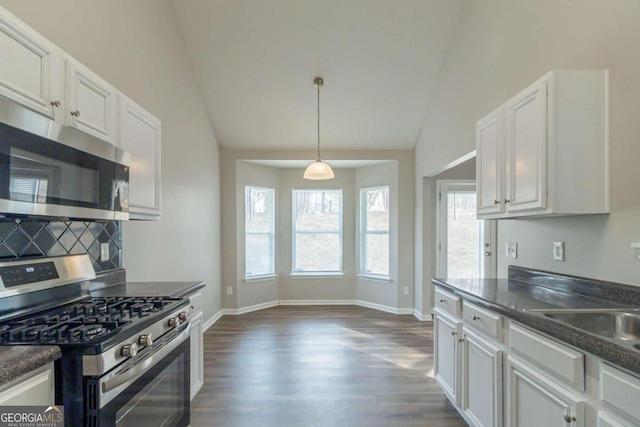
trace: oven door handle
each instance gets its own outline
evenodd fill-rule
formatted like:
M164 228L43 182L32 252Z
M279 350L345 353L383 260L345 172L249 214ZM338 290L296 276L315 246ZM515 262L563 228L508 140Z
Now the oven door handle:
M147 371L182 343L190 335L190 327L187 328L167 344L162 347L151 355L143 362L101 383L101 389L102 393L106 393L128 382L132 382Z

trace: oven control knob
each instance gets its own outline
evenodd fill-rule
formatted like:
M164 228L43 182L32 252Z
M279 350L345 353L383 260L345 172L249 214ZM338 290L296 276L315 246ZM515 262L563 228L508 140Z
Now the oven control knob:
M152 345L153 341L152 336L149 332L149 334L144 334L139 337L139 344L143 346L148 346Z
M170 318L168 323L170 327L174 328L179 326L181 322L179 317L174 317L176 318Z
M127 357L132 357L136 355L137 353L137 345L134 343L130 343L132 344L127 344L122 347L121 352L122 356Z
M182 312L180 312L178 316L180 321L183 322L188 320L188 312L184 311Z

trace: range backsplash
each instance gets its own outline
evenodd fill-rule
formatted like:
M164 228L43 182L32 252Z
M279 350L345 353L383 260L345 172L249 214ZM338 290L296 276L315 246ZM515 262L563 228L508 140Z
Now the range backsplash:
M122 249L121 228L118 221L100 222L68 221L46 221L26 219L1 219L0 224L0 260L48 256L58 256L72 254L88 254L96 272L110 270L122 267ZM110 258L107 262L100 262L100 243L108 243Z

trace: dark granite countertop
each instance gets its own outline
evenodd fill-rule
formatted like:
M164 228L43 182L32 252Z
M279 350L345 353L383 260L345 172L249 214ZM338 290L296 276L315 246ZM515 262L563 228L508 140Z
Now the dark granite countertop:
M183 282L127 282L124 284L112 285L97 289L91 291L91 295L95 297L116 296L163 296L179 298L184 297L204 287L205 283L201 281L185 281Z
M58 359L62 356L60 348L56 346L0 346L0 386Z
M640 309L637 297L621 300L617 295L637 291L640 295L640 288L630 289L628 285L608 284L596 282L598 297L592 296L593 292L584 287L585 281L581 284L583 291L572 293L561 287L562 290L554 289L552 283L547 283L543 286L514 279L432 279L435 285L446 289L478 305L483 306L530 327L640 375L640 352L632 347L634 342L610 339L595 335L551 319L535 310L597 309ZM611 288L609 297L605 297L607 285Z

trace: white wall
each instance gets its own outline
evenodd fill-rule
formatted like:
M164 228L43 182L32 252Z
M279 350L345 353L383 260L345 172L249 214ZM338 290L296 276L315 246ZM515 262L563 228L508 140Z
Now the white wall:
M89 1L59 0L50 2L34 0L0 0L0 4L157 116L162 122L162 219L157 222L129 221L123 225L124 264L129 281L175 281L206 280L204 311L206 320L220 309L220 190L218 145L188 58L172 7L168 1L148 0L127 0Z
M633 0L602 1L598 0L522 0L516 1L486 0L481 2L467 1L461 12L456 32L423 126L416 148L416 184L448 163L474 150L474 126L476 121L548 71L557 68L610 68L611 75L611 215L545 219L500 221L498 236L498 275L505 276L508 264L513 264L640 285L640 263L634 257L628 244L640 240L640 187L636 182L637 165L640 158L640 119L640 56L637 51L640 44L640 2ZM566 241L566 263L551 261L553 240ZM507 261L500 250L507 240L519 242L519 259ZM416 185L417 209L422 210L422 187ZM419 261L423 256L417 252L416 256ZM419 211L416 218L424 218Z

